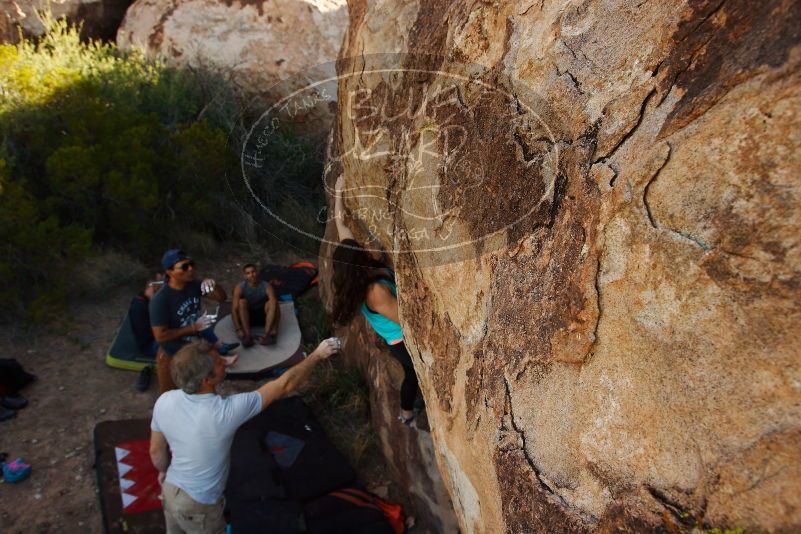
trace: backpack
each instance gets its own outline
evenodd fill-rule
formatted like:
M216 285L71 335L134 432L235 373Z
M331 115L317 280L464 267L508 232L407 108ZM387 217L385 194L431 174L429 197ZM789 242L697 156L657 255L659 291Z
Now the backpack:
M405 524L403 510L401 505L389 502L373 494L354 488L344 488L328 494L334 497L345 500L359 506L374 508L382 512L396 534L403 534L405 530Z
M309 287L318 283L318 270L314 265L308 262L298 262L287 267L276 265L267 265L263 267L260 273L260 279L272 284L280 300L283 295L291 295L293 299L297 297L309 288Z

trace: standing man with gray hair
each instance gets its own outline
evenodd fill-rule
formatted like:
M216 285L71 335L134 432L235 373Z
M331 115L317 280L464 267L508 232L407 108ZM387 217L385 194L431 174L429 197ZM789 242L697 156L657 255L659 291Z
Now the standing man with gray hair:
M330 338L322 342L309 356L276 379L268 382L255 391L233 395L223 398L216 393L216 387L225 378L225 362L206 341L195 341L183 347L172 357L171 368L172 379L180 389L169 391L161 395L155 404L151 426L150 456L154 466L159 471L167 533L198 533L221 534L225 532L226 524L223 515L224 502L222 496L228 475L231 444L238 427L265 409L269 404L295 390L306 381L316 365L339 350L341 344L337 338Z

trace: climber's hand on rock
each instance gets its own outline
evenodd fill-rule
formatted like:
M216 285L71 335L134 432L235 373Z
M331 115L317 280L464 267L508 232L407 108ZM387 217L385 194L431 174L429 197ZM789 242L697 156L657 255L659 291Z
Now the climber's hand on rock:
M333 337L322 341L315 350L314 352L318 354L321 358L326 359L335 353L339 351L341 344L337 337Z

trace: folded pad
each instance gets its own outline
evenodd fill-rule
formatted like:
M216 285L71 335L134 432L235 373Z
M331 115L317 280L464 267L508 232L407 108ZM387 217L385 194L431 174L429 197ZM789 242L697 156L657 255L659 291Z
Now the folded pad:
M232 378L244 378L253 379L269 375L273 370L286 367L290 367L302 361L303 357L301 332L294 310L294 302L280 302L281 315L276 344L269 346L265 346L258 343L249 348L241 346L234 350L239 356L236 363L227 369L227 377ZM229 343L238 341L232 319L230 315L225 315L215 325L214 332L221 341ZM252 333L255 339L264 333L264 327L253 328ZM220 315L224 314L221 308Z
M231 468L226 496L230 498L248 484L254 468L263 469L267 461L263 457L254 464L253 459L259 450L273 462L275 479L280 485L278 489L267 479L262 483L263 497L280 497L284 491L287 499L303 501L321 496L339 488L353 484L357 476L342 454L335 448L300 397L291 397L276 402L240 428L235 437L231 453ZM292 438L303 444L302 449L287 468L278 466L265 438L272 432ZM285 456L285 451L278 451L279 457ZM257 496L251 493L250 498Z

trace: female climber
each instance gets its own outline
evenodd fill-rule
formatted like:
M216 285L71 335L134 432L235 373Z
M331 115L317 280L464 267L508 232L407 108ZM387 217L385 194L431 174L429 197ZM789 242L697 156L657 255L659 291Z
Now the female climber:
M334 216L340 242L333 254L333 275L334 296L333 319L336 324L345 325L360 311L374 330L387 342L390 352L401 364L405 374L400 393L401 414L399 419L409 427L419 411L414 409L419 390L418 380L409 354L404 344L402 331L399 321L397 294L393 271L381 262L375 259L355 240L352 232L345 224L342 194L344 183L344 175L340 175L335 184L335 211Z

